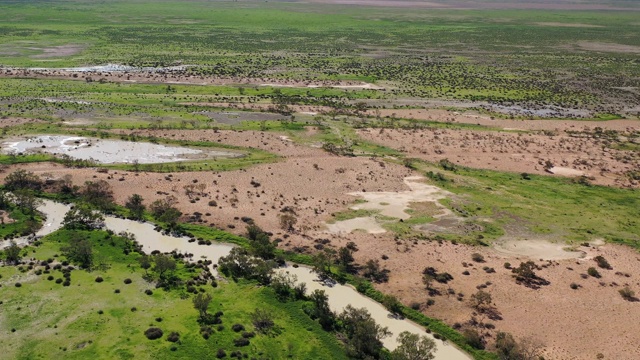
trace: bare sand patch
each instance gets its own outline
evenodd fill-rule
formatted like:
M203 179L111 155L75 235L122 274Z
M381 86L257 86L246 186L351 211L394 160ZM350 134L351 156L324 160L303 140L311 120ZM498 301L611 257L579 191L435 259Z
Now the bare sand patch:
M357 230L363 230L370 234L377 234L386 232L386 230L378 223L374 217L358 217L352 219L340 221L333 223L329 223L326 225L330 233L338 234L341 233L350 233Z
M566 244L556 243L544 240L530 239L510 239L508 240L499 240L492 243L496 253L509 257L525 257L537 260L553 260L576 259L586 257L585 251L571 251Z
M405 220L411 218L410 214L405 211L409 209L410 203L419 202L432 202L439 204L437 201L452 194L435 186L427 184L423 182L424 178L420 176L405 177L404 182L411 190L407 191L393 192L353 192L348 194L366 199L367 203L358 204L351 207L354 210L379 210L381 215ZM444 213L449 211L445 206L440 205Z
M565 167L555 167L555 166L551 168L547 171L553 174L558 175L569 177L580 176L587 175L582 171Z

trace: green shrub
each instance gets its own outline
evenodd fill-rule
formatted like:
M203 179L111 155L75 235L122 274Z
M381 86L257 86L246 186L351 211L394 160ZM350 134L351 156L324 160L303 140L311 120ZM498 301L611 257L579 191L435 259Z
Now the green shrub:
M159 328L155 327L151 327L145 331L145 335L149 340L153 340L161 338L163 335L163 331Z

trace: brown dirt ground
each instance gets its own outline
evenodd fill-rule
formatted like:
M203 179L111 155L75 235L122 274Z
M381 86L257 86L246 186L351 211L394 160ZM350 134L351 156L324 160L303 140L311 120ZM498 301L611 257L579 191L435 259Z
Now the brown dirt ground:
M59 79L85 81L87 77L95 81L102 79L109 82L132 83L167 84L217 85L228 85L230 84L259 86L265 84L272 86L293 87L353 87L362 86L366 88L371 86L359 81L301 81L261 78L227 77L217 77L189 75L182 72L176 71L166 73L154 72L111 72L107 71L101 72L77 72L61 70L55 70L41 69L37 70L29 69L22 69L0 68L0 77L6 77L10 78L21 77Z
M0 119L0 128L11 127L29 123L35 123L42 122L41 120L29 118L15 118L11 117L11 118Z
M579 277L595 262L588 260L561 260L539 271L539 275L550 281L550 285L534 290L516 284L503 264L506 260L517 266L518 258L505 258L491 250L437 242L405 243L398 245L391 234L370 235L358 232L346 235L335 235L324 232L319 224L334 212L344 210L355 199L345 193L356 191L395 191L408 190L402 180L407 176L416 175L403 166L385 163L369 158L348 158L332 156L316 148L299 145L282 139L279 134L248 131L162 131L162 136L196 140L202 138L240 146L250 146L274 152L284 158L278 163L259 165L248 169L218 173L209 172L168 174L119 172L99 173L94 169L69 169L57 164L42 163L13 166L0 174L0 181L16 167L55 177L71 174L76 184L103 178L112 185L118 203L123 204L128 196L141 193L147 204L170 193L179 199L178 207L186 214L201 212L206 222L228 230L229 224L236 227L231 232L242 233L246 225L238 218L245 216L253 218L259 226L285 240L282 245L289 248L296 246L313 248L315 239L328 238L335 247L354 240L360 249L355 255L358 263L388 255L389 259L380 261L391 271L389 283L377 286L381 290L396 295L406 304L416 301L424 304L428 296L420 281L420 272L427 265L453 274L454 280L448 285L437 285L445 295L435 297L436 304L424 310L426 314L443 320L451 325L468 321L472 312L466 302L478 285L490 281L488 289L503 320L493 322L498 330L512 332L518 339L533 334L546 345L545 356L550 359L592 359L601 351L607 359L628 359L640 357L640 333L633 331L640 318L636 303L624 301L617 292L626 282L633 290L640 291L638 263L640 256L630 248L608 245L595 249L583 249L592 255L603 254L615 269L601 271L603 279ZM287 234L279 229L278 213L283 206L294 206L298 215L297 233ZM208 195L191 204L182 187L195 181L206 184ZM464 268L462 262L470 262L473 251L485 255L486 263ZM447 286L465 295L462 302L446 295ZM497 273L489 274L481 270L483 266L494 267ZM569 286L574 281L583 287L573 291ZM207 206L210 199L217 199L218 207ZM630 273L630 277L615 275L616 271ZM460 274L466 269L472 273L469 277ZM232 198L239 199L235 207L230 203ZM251 185L251 180L261 183L257 188ZM537 261L541 266L547 262Z
M614 150L605 147L599 140L593 139L570 137L562 134L554 136L528 133L489 132L466 130L433 129L416 130L363 129L357 131L361 138L398 149L408 156L433 161L448 159L454 163L470 167L523 173L546 174L544 164L548 159L556 166L565 167L581 171L593 178L595 184L638 187L640 184L627 178L625 173L640 168L640 159L635 152Z

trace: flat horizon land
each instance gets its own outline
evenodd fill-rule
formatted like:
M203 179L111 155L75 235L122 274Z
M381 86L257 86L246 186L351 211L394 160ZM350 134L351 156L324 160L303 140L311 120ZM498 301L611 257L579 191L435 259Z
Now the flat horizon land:
M32 173L44 183L31 195L70 200L105 210L87 197L87 181L105 186L109 212L131 217L125 205L138 193L147 207L143 217L167 229L190 233L196 243L232 241L258 257L265 256L247 225L254 224L264 231L278 256L314 266L317 272L350 284L395 312L399 312L477 359L547 359L630 359L639 357L638 312L640 228L640 8L638 1L355 0L259 1L2 1L0 16L0 179L12 192L11 174L20 169ZM22 263L0 266L0 345L9 349L1 358L57 357L62 358L177 358L205 356L261 358L363 358L342 319L326 332L320 325L311 300L274 284L246 276L217 276L215 288L202 262L194 266L176 257L175 286L166 287L155 266L143 270L131 243L107 232L90 233L68 229L55 232L21 251ZM6 239L29 233L43 221L3 195L0 234ZM65 270L67 261L76 267L65 236L89 241L99 262L92 270ZM103 146L155 150L162 161L109 160ZM214 324L203 323L191 301L197 293L213 295L210 312L223 311ZM275 314L275 331L261 333L253 321L254 310L261 307ZM151 326L165 330L162 339L148 340L143 333ZM158 203L174 209L175 219L157 210ZM377 349L368 355L382 359L391 352ZM73 157L88 146L95 157Z

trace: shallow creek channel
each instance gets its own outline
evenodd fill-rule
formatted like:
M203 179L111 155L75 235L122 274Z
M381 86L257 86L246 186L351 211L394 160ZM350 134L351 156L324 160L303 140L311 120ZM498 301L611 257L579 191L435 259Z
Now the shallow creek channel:
M395 318L379 303L359 293L351 285L330 284L320 281L315 273L309 267L303 266L294 267L290 263L278 270L290 273L296 276L299 282L306 283L308 293L320 288L326 292L329 304L333 311L340 312L348 305L358 308L366 308L378 324L386 327L393 334L383 339L384 346L391 351L398 346L396 339L401 332L406 331L417 334L433 337L425 332L425 328L409 320ZM149 253L155 250L162 252L169 252L174 251L192 254L191 260L208 259L215 265L220 257L228 255L234 245L225 243L214 243L210 245L199 245L195 242L188 242L188 237L176 237L165 235L155 230L153 224L133 221L105 215L105 227L117 233L124 231L132 233L145 252ZM42 237L55 231L61 227L65 213L69 210L70 206L45 199L39 209L47 218L42 228L36 233L36 237ZM435 360L445 360L472 359L469 355L448 342L434 339L437 345ZM16 240L17 244L24 245L34 238L25 237ZM7 244L0 243L0 249Z

